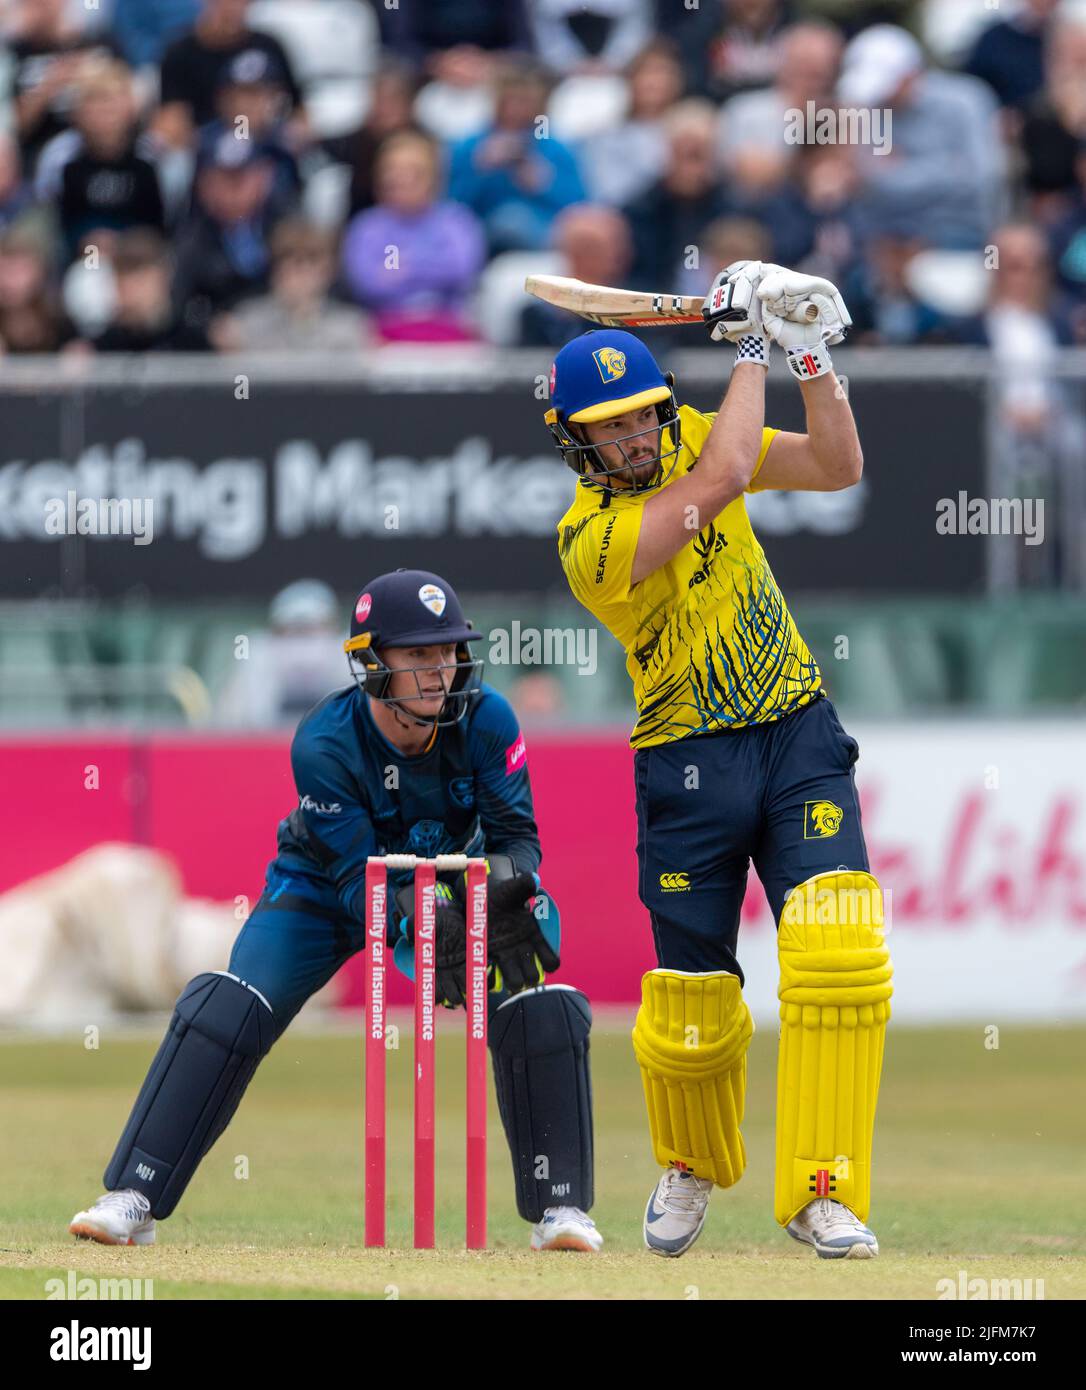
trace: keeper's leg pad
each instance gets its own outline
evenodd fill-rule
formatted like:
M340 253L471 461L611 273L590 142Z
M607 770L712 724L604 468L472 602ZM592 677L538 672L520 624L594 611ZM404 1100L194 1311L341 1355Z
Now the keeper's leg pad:
M880 886L870 873L838 871L818 874L792 890L785 902L778 931L780 1020L777 1102L775 1216L783 1226L816 1197L836 1198L865 1222L869 1214L871 1149L886 1024L890 1015L892 965L883 935L883 904Z
M593 1130L589 1043L592 1018L588 997L568 985L543 985L511 996L496 1009L490 1018L489 1037L499 1110L511 1153L518 1213L527 1221L539 1222L548 1206L569 1205L588 1211L594 1202Z
M654 1155L661 1165L677 1164L725 1188L741 1178L747 1160L741 1134L746 1088L746 1054L755 1028L737 976L728 972L692 973L657 968L643 975L642 1000L633 1029L633 1046L642 1074Z
M258 1065L278 1035L270 1005L254 988L223 971L196 976L179 996L167 1033L152 1063L103 1179L107 1190L135 1187L150 1199L152 1216L160 1220L170 1215L204 1155L224 1131Z

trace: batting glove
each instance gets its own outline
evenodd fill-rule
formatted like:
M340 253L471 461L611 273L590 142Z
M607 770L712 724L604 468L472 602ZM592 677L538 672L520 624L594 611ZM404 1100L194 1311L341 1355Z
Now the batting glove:
M740 261L733 263L720 272L713 281L702 310L704 319L711 327L711 340L734 342L737 347L736 362L754 362L769 368L769 344L762 321L762 306L757 294L757 287L765 269L763 263L755 261Z

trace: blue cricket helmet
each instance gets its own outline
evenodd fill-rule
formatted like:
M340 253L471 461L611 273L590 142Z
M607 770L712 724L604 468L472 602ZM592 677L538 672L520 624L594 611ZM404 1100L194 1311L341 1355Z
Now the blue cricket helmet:
M550 379L551 406L544 419L567 465L580 475L593 474L592 482L603 475L597 486L608 487L607 480L633 469L629 461L615 468L608 468L598 450L577 427L601 421L654 405L657 416L656 430L667 430L670 447L656 453L657 468L649 480L640 484L630 471L627 485L637 491L658 486L672 471L664 468L665 460L677 458L680 445L680 423L675 399L673 377L663 373L649 349L629 331L608 329L587 331L563 346L553 362ZM613 440L625 460L624 442L647 432L643 431Z
M483 660L472 657L467 643L483 637L465 617L455 590L442 577L427 571L399 569L371 580L357 597L351 619L349 638L343 643L351 675L364 694L376 700L395 705L416 722L425 723L387 693L393 673L381 657L379 649L455 644L457 662L445 706L435 722L442 725L460 722L470 702L480 691ZM408 673L428 668L409 668Z

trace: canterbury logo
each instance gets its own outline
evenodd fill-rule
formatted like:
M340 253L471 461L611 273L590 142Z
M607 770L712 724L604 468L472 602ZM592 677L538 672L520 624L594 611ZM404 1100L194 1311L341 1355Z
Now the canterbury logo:
M689 875L684 872L660 874L659 884L662 891L689 891L690 885Z
M805 804L806 815L804 833L804 838L826 838L834 835L839 831L843 818L843 809L828 800L810 801Z

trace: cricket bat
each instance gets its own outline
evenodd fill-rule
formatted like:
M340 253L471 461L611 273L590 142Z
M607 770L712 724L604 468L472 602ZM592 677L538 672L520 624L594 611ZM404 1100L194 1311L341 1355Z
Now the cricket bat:
M590 284L572 278L549 275L531 275L525 280L525 291L534 297L568 310L589 321L610 327L650 327L704 322L702 315L703 297L635 291ZM808 302L797 307L797 315L801 310L809 323L818 318L818 307Z

